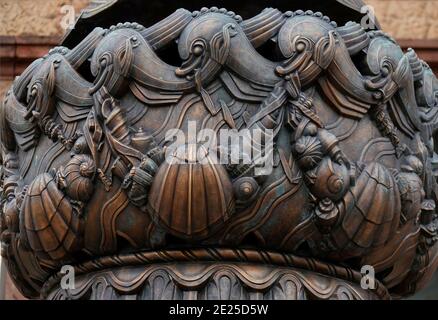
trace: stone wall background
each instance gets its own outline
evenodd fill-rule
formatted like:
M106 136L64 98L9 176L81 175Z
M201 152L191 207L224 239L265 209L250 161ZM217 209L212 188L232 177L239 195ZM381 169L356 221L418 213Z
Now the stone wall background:
M62 16L60 8L66 5L71 5L76 9L77 13L89 4L91 0L0 0L0 35L15 35L20 36L27 35L50 36L62 35L63 31L60 24ZM397 39L438 39L438 0L364 0L369 5L374 7L376 15L385 30ZM106 0L97 0L101 2Z
M81 9L89 4L91 0L0 0L0 36L62 36L64 31L61 26L62 13L61 8L66 5L73 5L78 16ZM436 41L438 48L438 0L365 0L366 3L374 8L377 17L384 30L398 40L408 39ZM438 274L433 283L423 292L417 295L416 298L438 298ZM14 289L11 281L7 277L6 282L7 287L6 294L6 299L18 299L22 296ZM2 97L11 84L12 79L0 79L0 97ZM106 0L93 0L98 3Z
M64 31L61 26L61 21L62 17L61 8L65 5L72 5L76 10L78 14L81 9L87 6L90 0L0 0L0 35L25 36L33 35L44 36L54 36L61 35Z
M438 0L364 0L369 5L374 7L376 15L384 30L397 39L436 39L438 42Z
M0 97L3 97L6 92L8 89L11 83L11 81L9 80L0 80Z
M90 3L90 0L0 0L0 36L35 36L42 37L57 36L61 37L64 32L61 23L63 16L61 9L64 5L69 5L73 6L77 15L79 15L80 11ZM0 79L0 97L3 97L11 83L12 79Z

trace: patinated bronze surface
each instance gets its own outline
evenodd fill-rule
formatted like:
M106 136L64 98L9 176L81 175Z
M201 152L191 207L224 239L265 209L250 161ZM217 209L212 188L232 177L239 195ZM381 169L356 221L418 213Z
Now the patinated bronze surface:
M436 213L438 160L434 140L438 122L438 82L430 68L411 49L404 53L393 39L380 30L365 30L357 21L339 25L324 14L312 11L281 11L272 7L245 19L228 10L214 7L191 12L182 8L152 26L124 22L106 29L97 27L74 48L58 47L34 63L15 81L0 108L0 128L2 171L1 226L2 253L7 260L10 274L24 295L31 298L70 299L384 299L412 294L426 284L438 266L438 218ZM179 141L176 151L168 152L175 141L167 139L170 131L178 129L185 135L192 129L210 129L217 138L223 128L241 132L256 130L263 132L261 141L245 136L263 154L268 155L268 142L273 141L271 170L263 171L258 158L226 164L217 161L219 157L232 154L218 145L206 147L202 135L194 141ZM63 265L75 266L76 289L60 287ZM361 288L362 266L372 266L377 280L373 288ZM362 1L339 1L353 7Z

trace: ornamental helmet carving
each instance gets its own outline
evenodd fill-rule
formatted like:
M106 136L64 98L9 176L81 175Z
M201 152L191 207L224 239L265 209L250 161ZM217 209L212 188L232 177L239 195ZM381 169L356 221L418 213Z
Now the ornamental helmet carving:
M234 199L232 191L232 185L228 174L222 165L217 164L215 157L203 146L197 146L193 144L188 144L174 150L162 165L156 175L149 194L149 210L153 218L173 235L188 239L197 239L206 236L211 228L227 220L234 213Z
M198 76L197 82L201 82L206 83L212 79L228 58L231 45L231 38L235 36L240 28L241 17L224 9L211 8L211 9L204 8L199 12L194 13L195 19L191 21L181 34L178 43L178 49L180 56L184 61L181 67L176 69L176 74L181 77L186 77L190 78Z
M45 173L36 177L34 181L30 184L23 202L22 219L24 220L20 225L20 234L23 239L35 253L38 258L45 260L64 261L80 246L81 238L77 236L81 231L83 226L82 221L73 208L70 202L64 193L58 189L56 181L54 177L51 173Z
M233 28L238 28L238 24L242 21L241 17L236 15L232 12L225 9L219 9L214 7L210 9L204 8L201 11L192 13L195 18L183 31L178 41L178 49L182 59L188 59L191 53L198 55L203 52L199 49L208 49L197 47L202 39L207 46L213 37L223 30L224 26L229 25Z
M331 21L329 17L323 16L321 12L305 11L299 10L293 13L290 13L290 18L288 18L280 30L278 36L278 42L279 48L284 57L288 58L294 55L296 52L311 51L316 43L323 37L336 28L336 23ZM312 33L308 31L312 29ZM301 36L306 34L306 37Z

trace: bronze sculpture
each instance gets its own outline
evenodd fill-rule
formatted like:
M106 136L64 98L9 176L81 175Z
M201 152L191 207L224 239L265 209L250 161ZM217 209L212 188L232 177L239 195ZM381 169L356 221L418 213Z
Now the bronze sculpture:
M26 297L60 299L382 299L410 295L424 286L438 267L438 218L435 208L437 193L436 175L437 165L434 142L438 118L438 83L430 68L411 50L404 53L393 39L378 29L370 31L353 21L340 26L322 13L308 10L286 11L270 8L247 20L230 11L214 7L191 12L182 8L148 28L136 23L121 23L107 29L96 28L72 49L56 47L46 56L34 62L15 82L3 101L0 114L2 177L1 236L3 252L13 279ZM176 144L167 137L175 128L188 135L192 122L197 131L208 129L217 138L223 128L239 133L250 130L262 131L261 141L245 136L260 154L269 155L271 170L265 173L257 159L224 164L215 160L231 154L216 144L206 149L201 138ZM61 266L74 265L76 278L75 289L60 288ZM370 265L375 271L376 285L368 290L361 287L361 267ZM181 63L177 66L163 61L159 53L176 44ZM260 48L269 45L269 56ZM361 1L344 1L353 6Z

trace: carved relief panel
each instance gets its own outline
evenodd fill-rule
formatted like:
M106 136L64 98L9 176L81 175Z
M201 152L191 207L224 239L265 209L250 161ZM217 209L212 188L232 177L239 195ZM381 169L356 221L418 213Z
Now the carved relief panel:
M118 24L107 29L96 28L74 48L56 47L46 56L34 62L15 82L5 97L0 112L2 175L1 240L11 276L27 297L117 299L134 294L137 299L169 298L284 299L381 299L414 293L426 283L438 266L436 157L434 142L438 116L438 82L429 67L411 50L404 53L393 39L380 30L368 31L353 21L341 26L320 12L269 8L246 20L231 11L214 7L191 12L182 8L153 25L145 27L135 22ZM67 263L76 267L79 289L70 291L59 288L60 268ZM374 291L360 288L361 266L373 266L378 281ZM162 59L163 50L176 50L181 63L175 66ZM250 151L244 148L233 152L240 142L251 146Z

